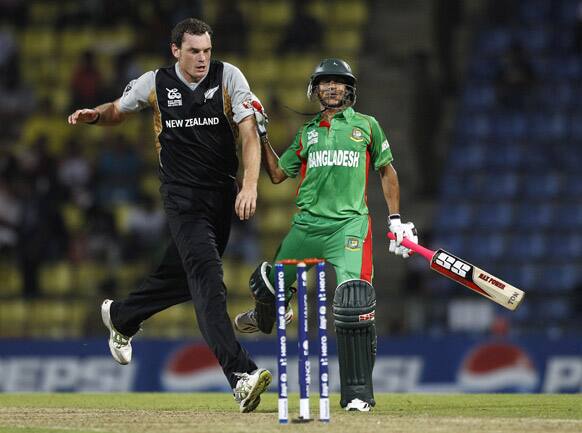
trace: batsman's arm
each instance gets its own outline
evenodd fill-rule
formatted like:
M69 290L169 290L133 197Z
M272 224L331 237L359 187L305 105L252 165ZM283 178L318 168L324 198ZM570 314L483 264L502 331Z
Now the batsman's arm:
M121 123L126 119L127 115L126 113L121 112L119 105L119 99L115 100L115 101L102 104L92 109L80 109L68 116L68 123L74 125L78 123L94 124L103 126L114 125Z
M400 214L400 191L397 173L392 164L388 164L379 168L379 172L381 179L381 184L385 200L390 214Z
M265 167L268 173L271 180L273 184L278 184L284 181L288 177L282 169L278 165L279 158L278 156L272 147L269 140L268 135L264 134L260 139L261 143L262 155Z

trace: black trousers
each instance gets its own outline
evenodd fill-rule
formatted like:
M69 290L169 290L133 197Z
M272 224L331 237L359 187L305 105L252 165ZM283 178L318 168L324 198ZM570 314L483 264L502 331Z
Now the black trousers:
M227 291L223 281L222 257L228 241L237 190L235 183L230 190L210 190L163 184L161 191L168 220L172 239L158 268L146 278L140 287L130 293L127 299L113 303L111 310L112 322L116 329L124 335L131 336L137 332L142 322L151 316L174 305L188 301L193 302L200 331L219 362L232 388L234 388L238 379L234 372L251 372L257 368L249 354L236 339L226 305Z

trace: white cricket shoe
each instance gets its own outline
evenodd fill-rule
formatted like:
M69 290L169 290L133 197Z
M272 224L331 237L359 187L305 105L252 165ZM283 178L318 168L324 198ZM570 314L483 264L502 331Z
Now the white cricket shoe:
M235 317L234 321L234 325L237 330L241 333L254 333L259 332L259 328L257 322L255 308L239 314ZM285 315L286 324L289 324L293 319L294 315L293 311L291 307L289 307Z
M110 336L108 342L112 357L120 364L125 365L130 363L132 356L132 348L131 343L132 337L128 337L118 332L114 327L111 320L110 309L113 302L112 300L107 299L103 301L101 308L101 314L104 325L110 330Z
M239 406L241 413L246 413L254 411L260 403L261 399L260 395L267 389L272 380L272 375L268 370L260 368L251 373L238 373L239 379L234 390L234 397Z
M345 408L346 411L352 411L369 412L371 408L369 403L368 403L357 398L350 401Z

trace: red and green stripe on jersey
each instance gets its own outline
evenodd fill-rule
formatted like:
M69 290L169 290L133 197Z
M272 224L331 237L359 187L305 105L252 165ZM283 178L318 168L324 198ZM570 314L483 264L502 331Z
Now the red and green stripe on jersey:
M290 178L300 174L302 178L297 194L296 203L299 208L314 215L328 218L341 219L356 215L364 215L369 213L367 205L367 184L370 165L376 170L392 162L393 158L389 144L383 131L374 117L355 112L351 107L335 115L329 123L321 120L321 113L302 126L290 147L284 152L279 161L279 166Z

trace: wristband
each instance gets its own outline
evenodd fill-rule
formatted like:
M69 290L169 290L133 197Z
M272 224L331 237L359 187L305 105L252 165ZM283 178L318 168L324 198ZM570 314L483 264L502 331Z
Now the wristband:
M98 124L96 123L100 120L101 114L98 110L97 112L97 116L93 121L87 122L85 123L91 125Z
M401 215L398 213L394 213L396 214L390 214L388 217L388 222L389 226L394 220L394 222L399 221L400 223L401 219Z

